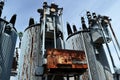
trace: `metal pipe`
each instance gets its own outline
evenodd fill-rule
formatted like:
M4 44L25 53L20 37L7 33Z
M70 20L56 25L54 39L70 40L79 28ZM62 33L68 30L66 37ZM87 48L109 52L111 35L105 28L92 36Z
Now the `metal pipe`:
M83 33L81 31L81 33L83 44L84 49L87 62L88 66L88 71L90 80L92 80L92 77L90 69L90 65L88 60L87 51L85 44Z
M56 48L56 25L55 16L53 17L53 21L54 33L54 48Z
M116 68L115 63L114 65L114 60L113 60L109 46L105 37L105 34L101 24L100 24L99 20L97 21L102 33L106 46L109 53L109 55L110 57L114 68Z
M114 32L111 24L109 20L108 23L112 32L113 35L117 45L120 52L120 46L116 36Z
M44 58L45 50L45 30L46 18L46 13L45 15L46 11L45 13L46 9L44 7L44 11L43 15L44 13L43 20L43 37L42 44L43 42L42 46L43 44L42 50L43 54L42 55Z
M65 40L63 34L64 33L63 28L62 16L63 15L60 15L61 21L62 32L63 30L62 34L63 40L63 49L65 49ZM62 13L61 12L61 14L62 14Z
M114 42L112 38L112 42L116 52L119 59L120 61L120 57L116 47Z
M42 56L44 59L45 49L45 31L46 19L46 11L48 7L47 2L44 2L43 5L43 34L42 38L43 36L42 44L43 42L42 52L43 52Z

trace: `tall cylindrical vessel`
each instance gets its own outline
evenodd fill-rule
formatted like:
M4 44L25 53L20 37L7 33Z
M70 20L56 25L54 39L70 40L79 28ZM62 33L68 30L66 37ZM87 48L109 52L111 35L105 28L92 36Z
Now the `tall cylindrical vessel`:
M26 29L23 36L21 48L20 61L19 59L20 63L19 68L19 72L18 77L19 75L19 80L25 80L23 79L30 80L39 80L40 77L36 77L35 72L36 67L37 67L41 66L42 62L42 61L41 57L42 59L41 48L42 48L41 45L42 44L40 32L40 24L34 24L36 25L32 25L27 28Z
M10 79L12 64L14 54L15 46L17 38L17 33L16 29L12 26L11 27L12 24L1 18L0 19L0 80L9 80Z
M83 79L88 80L88 78L91 80L102 80L100 79L105 80L106 79L105 76L104 70L102 65L100 65L102 64L98 62L100 61L97 61L96 57L95 54L96 56L93 44L90 36L90 32L88 31L81 30L81 31L76 32L68 36L67 40L66 41L66 49L76 50L80 50L85 51L87 61L88 67L87 75L86 73L82 74ZM90 77L87 76L88 74L89 76ZM87 78L84 78L85 77Z

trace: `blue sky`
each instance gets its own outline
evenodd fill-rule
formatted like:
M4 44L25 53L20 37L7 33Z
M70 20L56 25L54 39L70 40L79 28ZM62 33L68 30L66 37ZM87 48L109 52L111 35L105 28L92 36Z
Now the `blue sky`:
M81 27L81 22L80 20L81 16L85 16L86 12L87 11L96 12L97 14L106 15L110 17L111 19L112 17L112 22L113 28L115 32L117 37L118 37L118 41L120 41L120 34L119 36L120 32L119 30L120 26L120 9L119 11L120 5L120 0L5 0L5 4L3 12L2 17L6 16L6 19L9 20L10 20L10 19L13 14L17 14L17 18L15 26L17 28L18 32L20 31L24 31L24 29L28 26L29 18L32 17L34 18L36 22L39 22L39 14L37 13L37 9L42 7L42 3L45 1L47 1L49 5L52 2L54 2L60 6L61 7L63 7L63 20L64 28L66 28L66 22L69 22L71 25L74 24L76 25L78 29ZM117 58L114 55L113 53L114 58ZM118 59L115 59L115 61L118 61ZM118 62L116 65L119 64ZM67 32L65 31L64 31L65 33ZM13 78L12 80L14 80Z
M108 12L111 11L112 7L116 4L119 5L117 6L115 7L120 7L118 6L120 5L116 3L119 3L120 1L118 0L114 1L114 0L85 0L73 0L75 1L71 0L5 0L5 4L2 17L7 16L7 20L9 20L12 15L16 13L17 15L16 27L19 31L23 31L28 25L29 18L31 17L35 18L35 21L38 22L39 22L39 14L37 13L37 9L42 7L42 5L43 1L47 1L50 5L51 2L54 2L58 4L59 6L64 8L63 15L63 19L64 19L63 21L65 25L66 21L70 22L72 24L76 24L78 28L79 27L81 26L80 21L81 14L84 15L85 13L85 11L89 10L93 12L95 12L101 14L109 14L110 17L113 16L112 18L113 20L115 16L116 18L117 16L118 8L112 10L113 12L111 13ZM114 16L113 13L114 12Z

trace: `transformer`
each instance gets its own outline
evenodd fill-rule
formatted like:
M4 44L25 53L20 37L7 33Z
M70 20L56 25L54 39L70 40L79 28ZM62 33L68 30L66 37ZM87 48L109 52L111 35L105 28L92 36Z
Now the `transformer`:
M110 19L106 16L102 16L94 14L96 13L91 14L88 10L87 15L88 23L88 27L87 27L83 16L81 19L82 29L78 31L75 25L73 25L73 31L69 23L67 23L67 28L68 36L66 40L64 40L64 38L62 20L61 15L62 17L62 12L63 8L59 8L59 6L53 3L50 5L46 4L48 3L46 2L43 3L43 7L42 9L38 9L38 13L40 14L40 23L34 23L34 19L30 18L29 22L29 26L25 29L21 45L21 50L19 67L18 80L25 80L23 79L30 80L71 80L69 79L78 80L119 80L119 75L117 74L113 75L106 55L107 55L103 47L103 43L107 47L113 67L115 67L109 46L108 44L112 41L108 27L110 23L109 24ZM118 75L118 78L114 77Z
M10 78L12 65L14 52L17 38L17 31L14 26L15 24L16 19L16 15L17 14L13 15L10 21L6 21L5 19L0 18L0 80L9 80ZM0 12L0 17L2 13L2 10L4 2L1 1L0 4L0 9L1 7Z

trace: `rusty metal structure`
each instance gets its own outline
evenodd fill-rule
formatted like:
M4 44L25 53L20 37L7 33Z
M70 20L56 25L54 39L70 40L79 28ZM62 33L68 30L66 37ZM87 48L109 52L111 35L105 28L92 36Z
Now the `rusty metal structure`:
M17 37L17 31L14 26L15 24L16 18L16 14L11 17L10 21L6 21L5 19L1 18L2 10L4 5L4 1L0 1L0 80L9 80L12 73L11 74L12 65L13 57L16 43Z
M76 26L74 24L72 30L71 27L69 23L67 23L67 28L68 36L66 40L64 40L63 28L62 21L62 12L63 8L59 8L59 6L54 3L50 5L46 4L48 3L46 2L43 3L43 7L42 9L38 9L38 13L40 14L40 23L35 23L33 18L30 18L29 22L29 26L25 29L23 37L21 44L21 50L19 68L18 76L18 80L120 80L120 78L119 69L117 69L114 63L114 62L111 51L109 47L109 43L114 41L113 40L110 34L110 31L113 32L110 22L110 18L106 16L96 15L96 13L91 14L88 10L87 14L88 24L87 26L84 19L84 17L81 17L82 30L77 30ZM109 60L106 55L109 55L115 72L114 75L111 71ZM114 36L118 47L119 49L119 44L118 44L116 36ZM103 45L105 45L108 52L108 54L104 49ZM110 30L108 29L109 27L107 26L110 26Z

